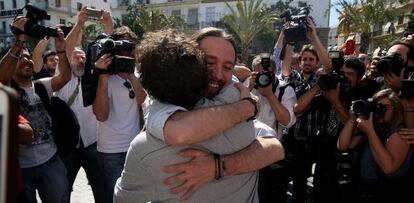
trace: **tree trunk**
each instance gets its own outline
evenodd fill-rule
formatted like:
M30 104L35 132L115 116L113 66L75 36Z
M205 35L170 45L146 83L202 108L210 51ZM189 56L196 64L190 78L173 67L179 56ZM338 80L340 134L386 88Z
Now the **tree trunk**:
M248 60L249 56L248 51L248 45L246 44L242 44L241 46L242 50L241 55L241 62L248 67L249 67Z
M359 53L364 53L366 54L368 50L369 46L369 34L364 32L362 33L361 34L361 38L359 50Z

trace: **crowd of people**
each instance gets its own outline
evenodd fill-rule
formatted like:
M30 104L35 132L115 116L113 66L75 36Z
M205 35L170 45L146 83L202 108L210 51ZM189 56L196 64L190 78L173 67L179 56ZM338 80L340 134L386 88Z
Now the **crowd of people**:
M103 11L100 21L104 27L104 31L112 40L133 43L133 48L119 50L118 56L134 58L136 72L120 71L112 74L109 68L117 57L110 53L102 54L93 62L96 86L96 95L91 105L85 105L83 86L87 56L80 43L88 13L85 6L79 13L77 22L66 37L58 25L56 37L43 38L31 52L24 47L29 30L25 30L26 17L17 17L11 26L21 31L15 34L15 42L0 60L0 82L14 88L20 96L20 112L18 140L18 179L17 197L19 202L36 202L36 190L43 202L70 203L70 193L80 167L84 168L96 202L305 202L311 199L315 202L414 202L410 191L414 183L413 143L414 139L414 96L410 90L414 81L414 38L410 35L391 45L385 58L373 57L371 62L366 54L348 55L342 60L333 60L319 39L313 20L307 19L307 36L311 43L302 47L300 53L294 53L295 43L286 42L283 30L279 34L273 54L258 54L250 65L238 63L237 44L234 38L222 29L211 27L201 29L190 37L179 31L172 29L146 33L139 43L135 33L125 26L114 28L110 12ZM54 96L64 101L74 113L79 126L78 141L70 151L63 154L55 143L57 136L50 106ZM267 74L270 82L264 86L261 77ZM309 177L313 177L311 195L308 189ZM55 50L45 50L53 40ZM377 68L378 63L389 68Z

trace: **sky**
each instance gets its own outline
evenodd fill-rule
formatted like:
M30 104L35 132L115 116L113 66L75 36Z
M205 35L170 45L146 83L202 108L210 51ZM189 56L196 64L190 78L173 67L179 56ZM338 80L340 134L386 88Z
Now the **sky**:
M330 11L330 25L328 26L333 27L337 25L338 25L339 21L338 23L338 14L333 7L332 7ZM331 0L331 4L335 5L338 0Z

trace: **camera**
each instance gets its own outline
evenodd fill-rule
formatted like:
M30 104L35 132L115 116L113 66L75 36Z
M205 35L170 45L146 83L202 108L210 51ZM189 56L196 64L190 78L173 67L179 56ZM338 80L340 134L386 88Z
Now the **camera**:
M92 20L97 20L101 18L102 14L102 10L98 9L94 9L94 8L87 7L86 10L88 14L88 18Z
M342 67L344 63L344 56L343 52L339 51L330 51L329 50L328 55L332 62L332 67L334 71L339 72L339 71Z
M414 78L410 79L403 79L402 82L402 86L400 94L401 99L402 98L406 98L410 99L414 98Z
M375 99L371 98L364 100L363 99L352 101L352 105L351 108L353 112L355 117L363 116L367 118L369 118L370 113L373 112L374 112L374 117L377 118L383 117L383 116L385 112L385 106L380 103Z
M25 17L29 19L27 21L25 24L25 32L23 32L15 27L11 26L12 29L11 29L14 34L19 34L19 32L23 33L33 37L40 38L40 39L46 37L44 36L52 37L56 37L58 36L57 29L45 26L39 25L39 21L44 20L50 20L50 16L46 11L36 7L30 4L26 4L24 8L27 12Z
M132 51L135 47L135 43L131 42L127 40L114 40L109 36L105 34L101 34L95 41L91 43L87 46L85 68L85 72L81 79L82 87L82 92L83 96L84 106L88 106L93 104L96 95L96 91L98 83L99 77L99 71L94 66L95 62L104 54L109 54L114 57L111 64L107 67L108 74L127 73L134 73L135 69L135 59L130 57L125 56L121 56L121 51Z
M284 31L284 35L287 43L292 42L296 42L307 41L306 32L307 34L307 25L306 20L310 12L308 8L304 7L301 7L299 13L296 15L292 16L289 10L288 10L284 12L280 15L280 18L284 18L287 22L291 22L293 26L289 27L286 27Z
M347 79L343 73L335 71L334 70L331 74L323 75L321 75L317 83L322 91L332 90L337 88L337 84L340 83L345 84L343 83L347 83Z
M405 66L404 61L401 55L397 53L393 53L393 54L381 57L376 66L377 69L379 73L391 72L398 76L400 75L402 69Z
M261 62L261 66L262 66L264 71L261 72L257 74L255 82L256 84L255 88L261 88L269 86L270 84L274 84L275 80L275 75L271 70L270 72L271 67L271 63L270 54L268 53L261 53L260 56Z

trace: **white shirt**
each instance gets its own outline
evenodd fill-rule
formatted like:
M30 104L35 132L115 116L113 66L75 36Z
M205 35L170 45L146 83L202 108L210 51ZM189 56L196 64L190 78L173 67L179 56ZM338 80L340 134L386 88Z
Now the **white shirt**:
M129 98L129 91L123 84L126 80L116 75L110 75L108 79L109 114L108 119L103 122L98 122L98 136L97 149L99 152L110 153L116 153L127 152L129 145L134 138L140 131L139 114L138 106L136 98Z
M97 141L97 121L95 116L93 112L92 105L84 107L83 103L82 86L79 80L79 91L73 102L70 106L77 118L80 126L80 134L83 143L86 148L91 145ZM61 89L54 94L67 103L70 98L74 92L78 84L78 77L72 73L71 80Z

